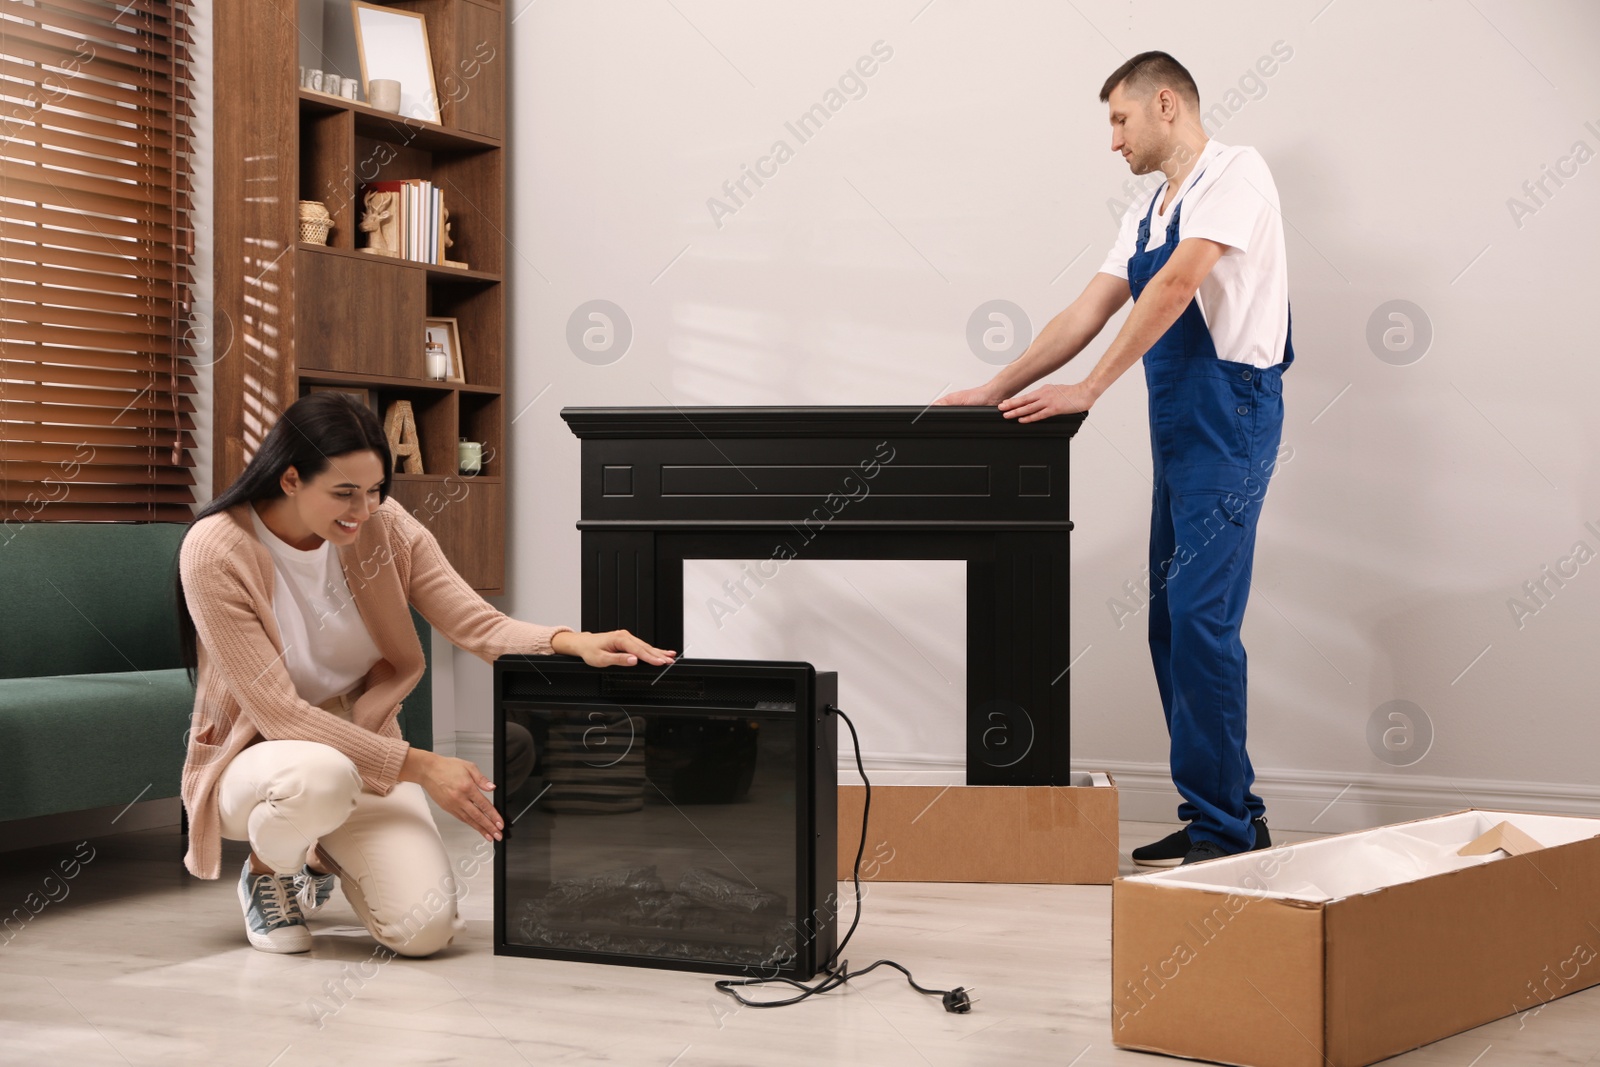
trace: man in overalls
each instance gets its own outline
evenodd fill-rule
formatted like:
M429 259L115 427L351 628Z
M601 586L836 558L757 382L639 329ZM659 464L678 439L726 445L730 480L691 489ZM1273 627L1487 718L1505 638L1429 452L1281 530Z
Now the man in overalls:
M1099 96L1109 106L1113 145L1137 176L1161 171L1167 179L1127 211L1111 254L1077 300L1043 328L1026 351L983 386L946 395L939 404L1000 406L1006 417L1026 422L1087 410L1116 379L1142 357L1148 387L1153 466L1153 499L1150 544L1149 646L1171 741L1171 767L1186 828L1132 853L1136 863L1169 867L1270 846L1263 801L1250 790L1255 777L1246 749L1246 657L1239 633L1249 592L1257 521L1281 441L1283 371L1292 361L1284 238L1277 191L1265 163L1254 149L1210 142L1201 126L1199 93L1189 72L1165 52L1145 52L1127 61L1108 78ZM1101 359L1084 381L1016 394L1076 356L1132 295L1136 305Z

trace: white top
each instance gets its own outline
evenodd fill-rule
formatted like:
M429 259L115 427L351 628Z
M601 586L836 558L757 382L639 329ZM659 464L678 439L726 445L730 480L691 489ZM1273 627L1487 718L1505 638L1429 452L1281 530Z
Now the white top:
M1284 233L1276 186L1262 156L1252 147L1224 146L1210 139L1165 215L1159 214L1160 200L1151 218L1148 249L1162 247L1174 204L1182 203L1178 239L1205 238L1229 246L1198 288L1197 300L1220 358L1265 368L1281 362L1288 334L1289 301ZM1164 199L1168 184L1164 181L1151 197L1140 200L1125 213L1118 236L1100 272L1127 279L1127 262L1135 250L1139 225L1155 196Z
M327 540L311 551L298 550L277 537L262 521L253 505L249 509L256 534L273 559L275 574L273 610L284 645L284 662L301 698L317 706L354 688L382 657L353 601L337 554Z

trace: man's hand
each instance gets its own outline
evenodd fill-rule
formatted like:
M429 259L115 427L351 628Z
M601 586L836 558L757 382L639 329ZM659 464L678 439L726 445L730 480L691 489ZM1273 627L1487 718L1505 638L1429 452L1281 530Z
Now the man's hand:
M949 393L934 401L934 406L995 406L1005 397L1002 393L991 384Z
M657 649L625 629L599 633L560 631L551 639L552 650L558 654L578 656L592 667L633 666L641 661L656 666L665 666L675 661L675 651Z
M1026 394L1003 401L999 406L1006 419L1018 419L1022 423L1042 420L1058 415L1088 411L1099 394L1085 382L1068 385L1046 385Z

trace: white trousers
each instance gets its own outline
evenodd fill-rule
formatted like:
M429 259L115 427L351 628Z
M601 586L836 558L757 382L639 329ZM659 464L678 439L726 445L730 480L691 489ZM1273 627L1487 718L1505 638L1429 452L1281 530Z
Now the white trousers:
M303 740L258 741L232 760L220 779L219 803L223 837L249 841L257 856L279 874L297 873L308 857L337 874L347 899L375 940L399 955L428 956L449 944L466 927L457 910L457 880L420 784L400 782L385 797L366 790L352 761L332 746Z

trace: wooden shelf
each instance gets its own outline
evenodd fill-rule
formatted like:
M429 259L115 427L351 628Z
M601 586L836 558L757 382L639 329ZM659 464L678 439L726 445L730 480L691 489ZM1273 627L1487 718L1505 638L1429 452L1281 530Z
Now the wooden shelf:
M431 280L441 280L498 284L503 280L500 274L477 270L458 268L395 257L378 256L359 249L350 249L300 242L296 246L298 250L314 253L352 257L367 261L375 260L389 264L423 270Z
M311 90L299 89L298 93L301 109L328 114L347 112L353 114L357 131L375 139L431 151L477 151L503 148L502 140L380 110L363 103Z
M308 368L300 371L301 383L366 386L378 389L413 389L444 393L455 392L463 389L463 383L411 377L381 375L358 372ZM490 387L482 387L497 395L500 390Z
M425 123L340 97L298 88L293 76L304 42L297 29L304 13L339 0L244 0L215 5L215 66L252 91L217 96L216 243L218 317L237 324L233 344L261 358L219 360L214 377L217 448L214 492L231 485L260 443L252 412L275 410L313 385L368 390L380 407L401 399L411 401L426 470L445 473L393 476L393 496L435 534L447 557L472 587L487 595L504 591L508 475L505 314L507 7L483 0L387 0L424 16L444 122ZM428 180L441 190L452 221L453 257L474 264L467 270L361 252L362 185L372 181ZM432 316L457 320L467 384L422 378L424 320ZM328 245L298 241L297 200L323 201L333 222ZM467 477L454 471L460 439L484 442L486 459L482 474ZM286 247L292 255L262 260L261 249Z
M494 284L502 281L501 274L466 268L459 268L438 264L418 263L433 280L475 282Z

